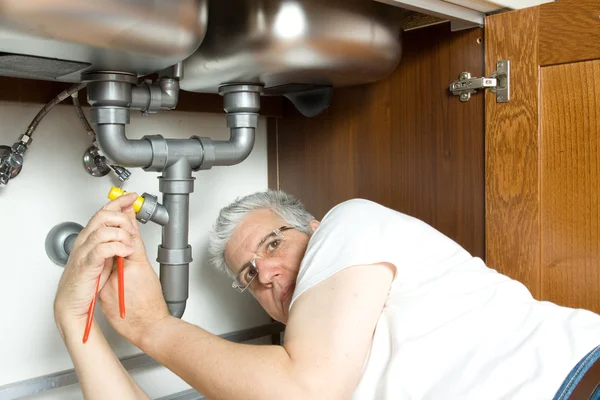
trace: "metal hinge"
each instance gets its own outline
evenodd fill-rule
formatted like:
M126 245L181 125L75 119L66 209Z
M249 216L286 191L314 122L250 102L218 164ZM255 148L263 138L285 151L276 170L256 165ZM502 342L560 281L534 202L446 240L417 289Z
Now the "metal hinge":
M504 103L510 100L510 60L501 60L496 63L496 69L489 78L472 78L470 72L462 72L459 76L459 80L452 82L450 86L450 91L455 95L460 96L460 100L464 102L468 101L473 93L481 89L489 89L496 94L496 99L498 103Z

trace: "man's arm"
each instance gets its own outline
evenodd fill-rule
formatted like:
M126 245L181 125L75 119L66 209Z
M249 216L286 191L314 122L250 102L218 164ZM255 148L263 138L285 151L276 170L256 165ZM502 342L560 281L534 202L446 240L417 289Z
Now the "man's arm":
M290 399L322 398L333 399L349 397L358 383L376 324L383 308L393 277L395 267L390 264L376 264L348 268L336 274L304 293L295 303L291 311L286 332L285 346L260 346L237 344L219 338L195 326L173 317L164 318L143 336L138 346L152 357L181 377L208 398L247 399L283 398Z
M135 267L137 255L133 253L137 226L131 223L136 220L131 205L138 196L131 193L109 203L97 212L78 236L59 283L54 304L54 314L57 326L72 358L85 399L144 399L148 398L124 369L106 341L101 331L94 321L87 344L83 344L82 339L87 319L89 305L95 295L96 287L103 288L112 272L113 260L115 256L129 257L126 262L128 268ZM141 260L147 262L142 243L138 243L137 263ZM130 216L123 213L122 209L130 209Z
M87 344L82 344L82 336L84 328L85 320L62 322L57 323L60 332L71 356L81 387L85 399L121 399L125 400L134 399L149 399L148 397L126 371L110 347L101 331L94 321Z

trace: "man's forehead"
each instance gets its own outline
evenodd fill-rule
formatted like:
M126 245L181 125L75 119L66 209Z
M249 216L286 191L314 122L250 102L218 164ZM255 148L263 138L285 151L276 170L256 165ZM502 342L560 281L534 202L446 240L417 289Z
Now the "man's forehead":
M244 218L235 230L232 239L237 239L237 241L241 241L252 236L253 234L260 233L267 227L269 227L280 218L275 213L267 209L260 209L252 212Z
M260 209L254 211L244 218L235 230L227 245L226 252L229 257L230 266L235 269L238 268L240 263L247 261L242 259L247 252L252 252L256 249L254 247L270 229L274 229L273 227L280 217L269 209Z

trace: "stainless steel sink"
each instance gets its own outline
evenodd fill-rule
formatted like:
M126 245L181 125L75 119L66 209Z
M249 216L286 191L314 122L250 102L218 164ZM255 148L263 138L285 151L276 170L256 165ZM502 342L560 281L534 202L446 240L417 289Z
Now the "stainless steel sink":
M82 70L111 70L135 73L141 75L156 72L177 63L192 54L204 39L207 25L207 0L0 0L0 75L78 82Z
M397 13L399 9L367 0L222 0L210 2L208 30L205 39L197 51L184 62L184 78L181 82L181 88L188 91L215 92L220 84L234 82L254 82L263 84L277 94L302 90L314 86L347 86L371 82L382 78L393 71L399 62L401 54L400 21Z
M401 22L396 13L399 9L368 0L0 0L0 75L77 82L84 71L117 71L143 75L159 71L184 60L182 90L201 92L216 92L222 83L259 83L265 85L265 94L284 94L305 92L317 88L363 84L381 79L395 69L401 57Z

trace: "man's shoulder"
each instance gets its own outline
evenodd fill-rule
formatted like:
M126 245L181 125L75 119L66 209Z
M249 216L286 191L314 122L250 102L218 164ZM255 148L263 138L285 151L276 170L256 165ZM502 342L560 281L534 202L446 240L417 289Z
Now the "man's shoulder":
M366 199L360 198L354 198L340 203L331 209L326 215L326 217L332 215L348 214L352 214L356 216L364 215L363 213L373 212L394 211L380 204Z
M370 200L359 198L355 198L340 203L331 209L325 216L321 222L322 226L328 226L327 230L334 229L337 231L347 229L354 233L367 234L386 231L389 234L392 230L400 232L409 231L422 230L428 225L418 219ZM355 230L358 226L360 230Z
M311 239L311 242L327 240L333 236L338 240L342 238L347 241L353 239L359 240L361 238L376 225L381 225L383 221L389 220L389 218L381 218L381 211L386 210L389 212L394 212L377 203L365 199L355 198L340 203L331 209L323 218L317 230Z

